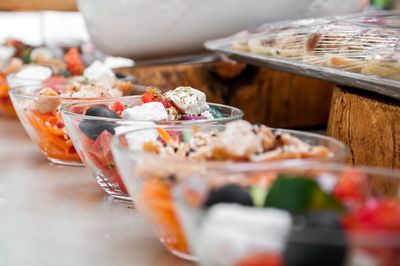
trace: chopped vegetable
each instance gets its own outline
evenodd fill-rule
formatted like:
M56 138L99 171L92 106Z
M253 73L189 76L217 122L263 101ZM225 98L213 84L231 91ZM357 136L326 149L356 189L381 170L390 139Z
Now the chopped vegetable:
M323 209L332 210L341 210L342 208L341 204L331 195L323 191L315 180L307 177L297 176L291 176L279 175L268 193L265 203L265 207L273 207L286 210L294 214L304 213L311 210L319 210Z
M84 69L84 65L80 54L77 48L73 47L75 48L68 49L70 50L64 55L65 62L67 66L68 71L73 75L80 75L83 73Z
M212 106L210 106L209 112L211 113L214 119L217 119L225 117L219 110Z
M158 127L157 130L162 140L166 143L170 142L172 139L172 137L170 135L165 129Z
M263 207L264 204L266 199L267 193L268 193L266 189L259 187L261 186L256 185L251 187L250 188L250 194L252 198L255 207Z

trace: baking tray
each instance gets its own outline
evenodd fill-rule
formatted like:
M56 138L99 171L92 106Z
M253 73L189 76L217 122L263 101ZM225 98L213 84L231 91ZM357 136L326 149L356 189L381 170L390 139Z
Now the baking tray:
M279 27L284 28L291 22L283 22L279 24L265 24L239 33L227 38L209 41L205 42L205 47L209 50L219 53L231 59L246 63L301 75L319 79L335 83L339 85L343 85L361 89L373 92L393 98L400 101L400 81L376 76L359 73L331 67L297 61L289 58L280 57L235 50L231 48L232 41L238 38L242 38L248 35L253 37L259 34L258 29L264 30ZM313 26L330 21L346 20L352 23L365 25L366 18L368 18L368 23L373 27L383 27L381 26L383 16L396 23L386 26L390 28L398 28L397 21L400 21L400 12L377 12L369 14L349 16L345 18L339 18L335 17L310 20L306 20L294 22L301 27Z

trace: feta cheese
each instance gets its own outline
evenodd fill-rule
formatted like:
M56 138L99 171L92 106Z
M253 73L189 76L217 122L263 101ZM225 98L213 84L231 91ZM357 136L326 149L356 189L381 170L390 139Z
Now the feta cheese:
M207 117L205 118L212 120L210 119L214 119L214 118L210 111L207 110L203 112L202 111L201 116Z
M194 247L195 252L198 256L201 265L217 266L229 266L234 265L237 260L251 252L260 252L271 251L280 253L284 249L286 239L290 231L292 224L292 218L288 212L281 210L269 208L264 209L248 207L232 204L218 204L210 209L197 236L197 240Z
M158 136L158 132L154 129L155 130L136 131L125 135L129 148L135 150L142 150L145 142L150 141L156 141ZM115 128L115 134L118 135L126 133L130 131L146 128L150 128L155 126L155 122L139 121L133 121L135 122L130 122L122 125Z
M157 102L149 102L151 103L146 103L139 106L132 107L125 110L122 115L122 118L126 120L150 121L157 121L166 120L168 119L168 115L166 110L162 104L163 103Z
M208 110L209 110L209 106L206 101L206 95L202 92L193 88L189 87L179 87L174 90L169 91L165 93L165 97L170 100L183 112L187 115L199 115Z
M116 79L115 75L112 70L105 65L99 61L94 61L89 67L85 69L83 75L87 78L89 82L94 83L104 83L109 84L113 83Z

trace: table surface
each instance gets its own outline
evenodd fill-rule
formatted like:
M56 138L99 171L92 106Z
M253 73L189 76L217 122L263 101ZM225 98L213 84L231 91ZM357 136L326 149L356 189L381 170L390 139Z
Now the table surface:
M114 265L142 265L185 266L194 264L179 259L170 254L159 242L152 233L151 229L142 219L134 208L133 204L111 199L105 195L88 170L82 167L67 167L54 165L48 162L30 140L17 120L5 120L0 117L0 265L28 265L32 266L61 265Z

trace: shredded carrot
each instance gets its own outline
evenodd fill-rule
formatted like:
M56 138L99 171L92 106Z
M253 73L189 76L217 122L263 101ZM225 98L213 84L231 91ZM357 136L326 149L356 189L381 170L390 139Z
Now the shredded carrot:
M188 245L183 231L176 214L171 193L171 189L169 185L160 181L160 180L155 179L145 181L143 185L143 193L139 200L139 208L142 204L142 210L146 218L150 220L156 228L156 232L163 243L170 249L184 253L188 253Z
M158 127L157 130L162 140L166 143L170 142L172 139L172 137L170 135L165 129L161 128Z
M80 162L79 156L75 150L71 141L67 135L64 128L64 124L58 112L56 111L49 113L44 114L33 110L27 110L26 113L30 124L34 130L35 134L34 138L40 148L47 157L61 160L74 161Z

